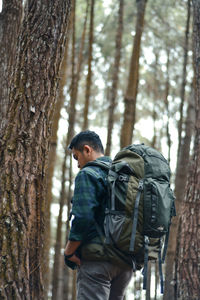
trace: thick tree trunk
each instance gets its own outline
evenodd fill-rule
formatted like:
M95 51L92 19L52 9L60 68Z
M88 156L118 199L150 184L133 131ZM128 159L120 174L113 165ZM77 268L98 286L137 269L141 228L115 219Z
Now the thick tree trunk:
M86 83L85 100L84 113L83 130L86 130L88 127L88 116L89 108L91 93L92 75L92 69L93 51L93 42L94 36L93 38L94 26L94 12L95 0L91 0L90 19L89 39L89 44L88 63L88 71L87 76Z
M16 59L16 49L18 38L20 28L22 19L22 0L2 0L2 11L0 14L0 82L1 80L0 89L0 138L3 134L3 129L5 128L7 121L6 116L9 100L9 89L12 77L12 72L13 72Z
M125 106L124 116L123 123L121 130L120 143L121 148L122 148L132 143L133 132L135 123L136 115L136 101L138 88L139 76L139 62L141 43L141 39L143 31L144 25L144 21L145 11L147 0L137 0L137 12L136 31L136 35L135 33L133 48L129 72L128 83L126 92L124 100Z
M195 81L195 100L196 116L195 129L194 152L186 187L186 191L180 219L180 226L178 234L177 261L177 268L176 272L177 276L177 298L181 300L198 300L200 293L200 242L199 244L200 212L199 208L200 204L200 29L199 25L200 21L200 1L193 0L193 39L194 59Z
M115 58L113 72L112 82L111 93L109 109L108 122L108 127L107 125L108 130L107 135L107 141L105 154L109 156L110 155L112 140L112 134L114 122L114 113L116 105L117 88L118 86L119 71L121 55L122 40L123 26L123 18L124 4L124 0L120 0L119 3L118 21L118 25L115 44Z
M16 67L10 95L10 104L8 114L8 125L1 141L0 154L0 194L1 198L0 211L0 229L1 233L0 238L1 259L0 264L0 299L43 299L43 283L41 269L41 262L43 242L45 199L45 178L47 166L48 146L51 130L51 123L57 92L59 74L66 36L67 25L70 8L70 1L57 0L51 1L40 1L28 0L26 4L25 15L20 36Z

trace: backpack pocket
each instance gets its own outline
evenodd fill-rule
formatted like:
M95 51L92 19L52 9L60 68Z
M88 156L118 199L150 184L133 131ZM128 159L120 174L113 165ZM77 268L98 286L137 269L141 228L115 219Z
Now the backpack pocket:
M104 225L105 234L106 238L106 243L109 244L117 243L119 239L121 232L125 219L125 214L124 214L120 211L115 211L113 214L112 211L107 211L105 218Z
M168 230L171 222L171 213L174 201L174 196L172 191L167 181L160 181L152 178L148 178L144 183L144 200L143 198L144 204L143 208L144 210L144 234L150 237L158 238L165 234Z

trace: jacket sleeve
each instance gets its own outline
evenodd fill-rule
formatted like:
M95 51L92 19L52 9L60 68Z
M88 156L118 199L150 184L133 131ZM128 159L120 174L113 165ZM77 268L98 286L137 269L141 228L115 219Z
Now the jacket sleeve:
M80 171L75 180L75 187L72 207L72 211L71 213L73 217L72 220L70 233L69 240L84 241L91 238L88 233L92 236L95 230L94 220L95 212L99 206L99 196L101 189L101 183L96 176L92 172L88 172L88 170L84 169Z

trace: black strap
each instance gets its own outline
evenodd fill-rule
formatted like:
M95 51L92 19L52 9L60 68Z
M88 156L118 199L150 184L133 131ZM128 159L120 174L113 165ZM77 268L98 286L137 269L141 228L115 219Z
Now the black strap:
M138 211L140 199L141 194L143 190L143 180L140 180L139 182L137 195L136 196L135 204L133 217L133 221L131 237L129 251L132 252L134 251L134 247L135 241L136 232L138 217Z
M160 282L161 290L161 294L163 294L164 288L163 279L162 264L161 253L162 247L162 243L160 238L160 245L158 254L159 262L159 268Z
M148 258L149 242L149 238L146 236L144 236L144 262L143 277L143 289L147 290L146 289L147 285L147 281L148 265Z
M169 238L170 228L169 226L168 231L166 234L165 239L163 252L162 259L162 263L164 263L167 251Z
M110 227L109 224L109 217L106 216L109 214L109 211L106 207L105 216L105 235L106 239L105 242L106 244L110 244L110 240L109 227Z
M112 163L98 160L92 160L94 161L89 161L86 165L85 164L83 168L87 167L88 166L95 166L99 167L108 171L111 165L111 164Z

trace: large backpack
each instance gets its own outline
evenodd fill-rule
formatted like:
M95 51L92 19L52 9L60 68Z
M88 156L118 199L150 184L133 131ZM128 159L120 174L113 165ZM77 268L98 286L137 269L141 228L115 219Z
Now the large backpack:
M158 257L161 283L161 292L163 292L162 264L165 258L170 227L171 219L175 214L174 195L170 187L170 168L168 163L161 153L154 149L143 144L131 145L121 150L115 157L111 165L98 161L94 162L100 166L108 169L108 198L104 224L105 236L105 243L109 248L109 245L136 261L137 265L144 265L143 274L144 275L143 288L146 288L148 260L152 259L156 260ZM91 165L95 163L91 162Z

